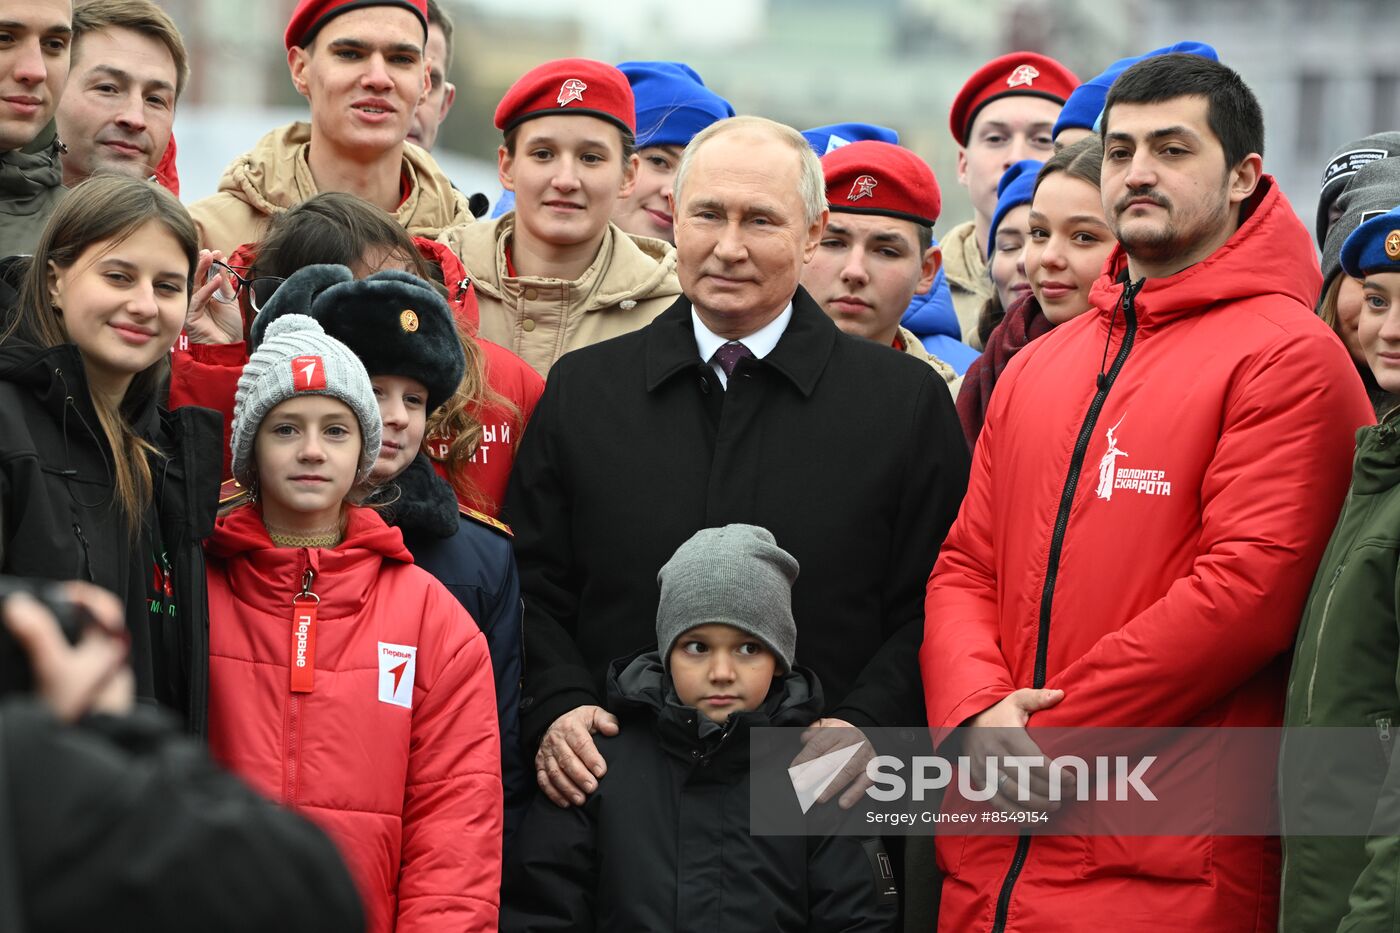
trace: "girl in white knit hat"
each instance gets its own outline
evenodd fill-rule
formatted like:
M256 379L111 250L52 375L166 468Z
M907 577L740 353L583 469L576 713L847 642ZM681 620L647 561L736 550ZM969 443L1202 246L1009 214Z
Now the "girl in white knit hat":
M398 529L389 527L375 510L353 504L381 449L379 409L369 377L357 357L307 315L289 314L273 321L239 379L232 430L233 474L251 495L221 518L208 544L210 619L210 744L217 757L267 795L306 813L336 841L360 888L370 931L496 930L501 851L500 752L492 669L484 638L470 616L437 580L413 563ZM318 274L315 266L287 280L294 293L297 276Z

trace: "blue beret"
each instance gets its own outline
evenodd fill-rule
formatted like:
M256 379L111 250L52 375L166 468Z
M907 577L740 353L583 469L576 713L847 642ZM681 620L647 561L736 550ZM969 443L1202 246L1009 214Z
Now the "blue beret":
M1387 272L1400 272L1400 206L1367 219L1345 240L1341 252L1341 264L1344 272L1354 278L1361 278L1372 273Z
M617 66L631 84L636 106L636 144L638 148L663 145L685 146L699 132L715 122L736 115L730 103L706 87L698 74L688 66L680 62L658 61L629 61Z
M989 257L993 254L997 229L1006 214L1016 207L1030 203L1038 174L1044 163L1038 160L1028 159L1016 162L1004 172L998 184L998 199L990 227L987 253Z
M801 132L817 155L821 157L836 149L853 142L864 141L879 141L898 145L899 138L897 132L891 129L877 125L861 123L839 123L820 126Z
M1078 86L1067 99L1053 128L1052 137L1067 128L1095 129L1111 86L1123 71L1143 60L1161 55L1177 53L1194 54L1218 62L1218 55L1215 49L1207 44L1190 41L1184 41L1134 57L1129 57L1118 60L1102 73Z

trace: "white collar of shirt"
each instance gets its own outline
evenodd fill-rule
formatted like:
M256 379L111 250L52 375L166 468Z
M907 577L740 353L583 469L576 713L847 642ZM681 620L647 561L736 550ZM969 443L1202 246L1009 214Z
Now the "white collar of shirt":
M793 306L791 301L776 318L759 330L738 340L757 358L763 359L775 348L793 315ZM723 386L727 387L727 377L717 362L711 362L716 351L731 340L715 334L707 328L692 307L692 323L701 361L709 363Z

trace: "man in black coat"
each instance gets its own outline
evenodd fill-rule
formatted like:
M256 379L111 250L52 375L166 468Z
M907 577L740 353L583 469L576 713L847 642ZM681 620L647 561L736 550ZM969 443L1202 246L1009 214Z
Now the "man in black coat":
M514 527L526 609L522 735L536 753L536 777L543 791L559 805L582 804L606 768L591 735L617 733L617 720L601 707L608 663L654 642L658 569L697 529L739 522L767 527L804 568L792 595L804 665L817 672L828 699L818 726L895 726L923 722L918 666L924 585L965 490L969 458L946 386L925 363L840 332L798 284L800 269L817 247L827 216L822 169L800 133L758 117L738 117L715 124L692 141L678 170L673 210L683 297L644 329L567 355L554 366L519 451L506 501L507 519ZM842 800L853 800L865 786L858 780Z

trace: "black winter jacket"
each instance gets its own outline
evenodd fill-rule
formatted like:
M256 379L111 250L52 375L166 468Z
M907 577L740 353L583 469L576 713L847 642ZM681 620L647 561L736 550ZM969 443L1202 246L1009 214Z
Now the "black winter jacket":
M532 797L535 785L533 771L527 764L519 735L519 706L522 663L522 609L518 571L507 532L462 513L452 488L433 468L426 454L420 452L408 468L373 497L370 503L381 503L381 514L389 524L399 528L414 562L432 574L470 614L485 637L492 662L502 748L502 779L504 795L504 841L509 844Z
M609 769L583 806L561 809L540 795L530 808L504 876L501 933L668 931L672 933L804 933L889 931L894 928L898 897L878 838L750 835L750 727L810 725L823 705L816 677L800 668L776 682L760 710L732 715L722 728L680 703L655 651L612 665L609 676L609 708L619 716L620 734L597 739Z
M38 701L15 698L0 703L0 929L30 933L85 933L89 931L198 931L295 930L305 933L351 933L364 927L362 912L354 884L330 841L308 821L258 796L238 779L217 767L197 742L179 734L162 713L140 709L125 717L92 716L72 728L58 723Z
M567 354L552 369L513 468L504 517L513 526L526 606L522 731L531 749L555 718L580 705L601 704L609 662L655 644L658 569L699 529L739 522L766 527L802 566L792 596L804 664L821 678L831 715L860 727L917 725L924 720L924 702L917 662L927 579L966 489L970 456L946 385L925 362L839 331L804 290L797 289L791 321L768 357L741 361L726 391L698 354L689 301L684 297L639 331Z
M202 539L212 532L218 501L221 431L218 414L189 406L172 413L159 408L154 399L127 415L134 429L161 452L150 459L155 488L145 533L134 541L114 503L112 457L92 404L79 351L72 343L42 349L14 335L0 343L0 573L42 579L91 581L115 593L125 605L139 699L158 701L182 716L188 729L202 734L206 717L208 669L208 615ZM13 284L25 261L10 259L0 265L0 329L6 326L15 306ZM150 604L154 576L164 594L159 606Z

